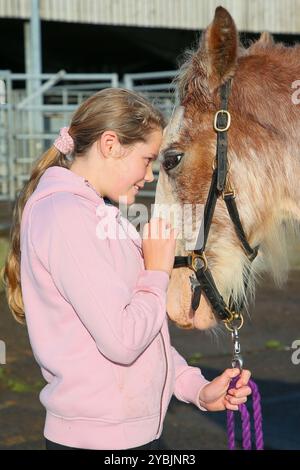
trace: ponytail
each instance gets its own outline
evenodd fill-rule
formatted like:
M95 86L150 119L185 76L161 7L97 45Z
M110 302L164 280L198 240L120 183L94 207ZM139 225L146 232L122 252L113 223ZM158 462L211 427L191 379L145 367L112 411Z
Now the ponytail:
M1 277L5 287L8 305L15 319L21 324L25 324L25 315L21 287L20 264L21 260L20 241L20 227L23 210L27 201L36 188L41 177L48 167L55 166L59 166L68 168L70 164L66 160L64 155L53 146L49 150L45 152L37 162L33 168L29 179L20 192L15 202L12 219L12 223L10 231L10 244L9 249L4 266L1 271Z

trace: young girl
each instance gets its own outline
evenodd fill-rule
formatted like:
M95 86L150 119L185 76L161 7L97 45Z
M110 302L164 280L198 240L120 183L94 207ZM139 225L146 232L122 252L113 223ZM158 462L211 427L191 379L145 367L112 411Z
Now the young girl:
M118 202L122 196L131 205L140 187L153 180L152 163L159 153L164 123L161 113L139 95L124 89L105 89L86 100L76 111L69 128L63 128L54 144L37 162L16 203L11 234L11 245L4 271L9 306L18 322L26 322L34 356L47 383L40 393L40 400L46 409L45 436L47 449L159 449L164 419L172 394L183 402L192 403L202 410L237 409L251 391L247 385L250 375L249 371L243 370L236 389L227 391L231 379L240 373L238 369L229 369L211 382L206 381L197 367L191 367L170 344L166 308L167 289L174 260L176 237L174 230L162 219L155 218L145 225L142 238L111 201ZM169 230L169 239L162 236L164 230Z

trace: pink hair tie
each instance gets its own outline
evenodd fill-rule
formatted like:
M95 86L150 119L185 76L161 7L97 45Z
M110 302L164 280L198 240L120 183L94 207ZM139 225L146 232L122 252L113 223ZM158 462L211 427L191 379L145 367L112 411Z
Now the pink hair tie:
M72 137L69 133L69 127L64 127L60 129L59 137L55 140L54 145L61 153L66 155L70 153L74 150L74 142Z

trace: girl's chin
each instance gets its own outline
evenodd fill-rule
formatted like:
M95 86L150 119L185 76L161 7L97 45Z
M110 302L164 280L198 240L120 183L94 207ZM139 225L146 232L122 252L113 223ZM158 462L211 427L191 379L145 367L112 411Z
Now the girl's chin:
M124 195L120 195L119 198L119 202L120 204L124 204L126 205L130 204L134 202L136 197L136 193L135 195L132 191Z

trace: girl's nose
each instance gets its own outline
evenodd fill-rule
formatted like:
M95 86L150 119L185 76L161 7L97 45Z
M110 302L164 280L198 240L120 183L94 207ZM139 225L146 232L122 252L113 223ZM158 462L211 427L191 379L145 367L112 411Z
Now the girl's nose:
M147 171L144 179L145 179L146 182L152 182L154 181L154 177L152 169L152 165L151 164L147 167Z

